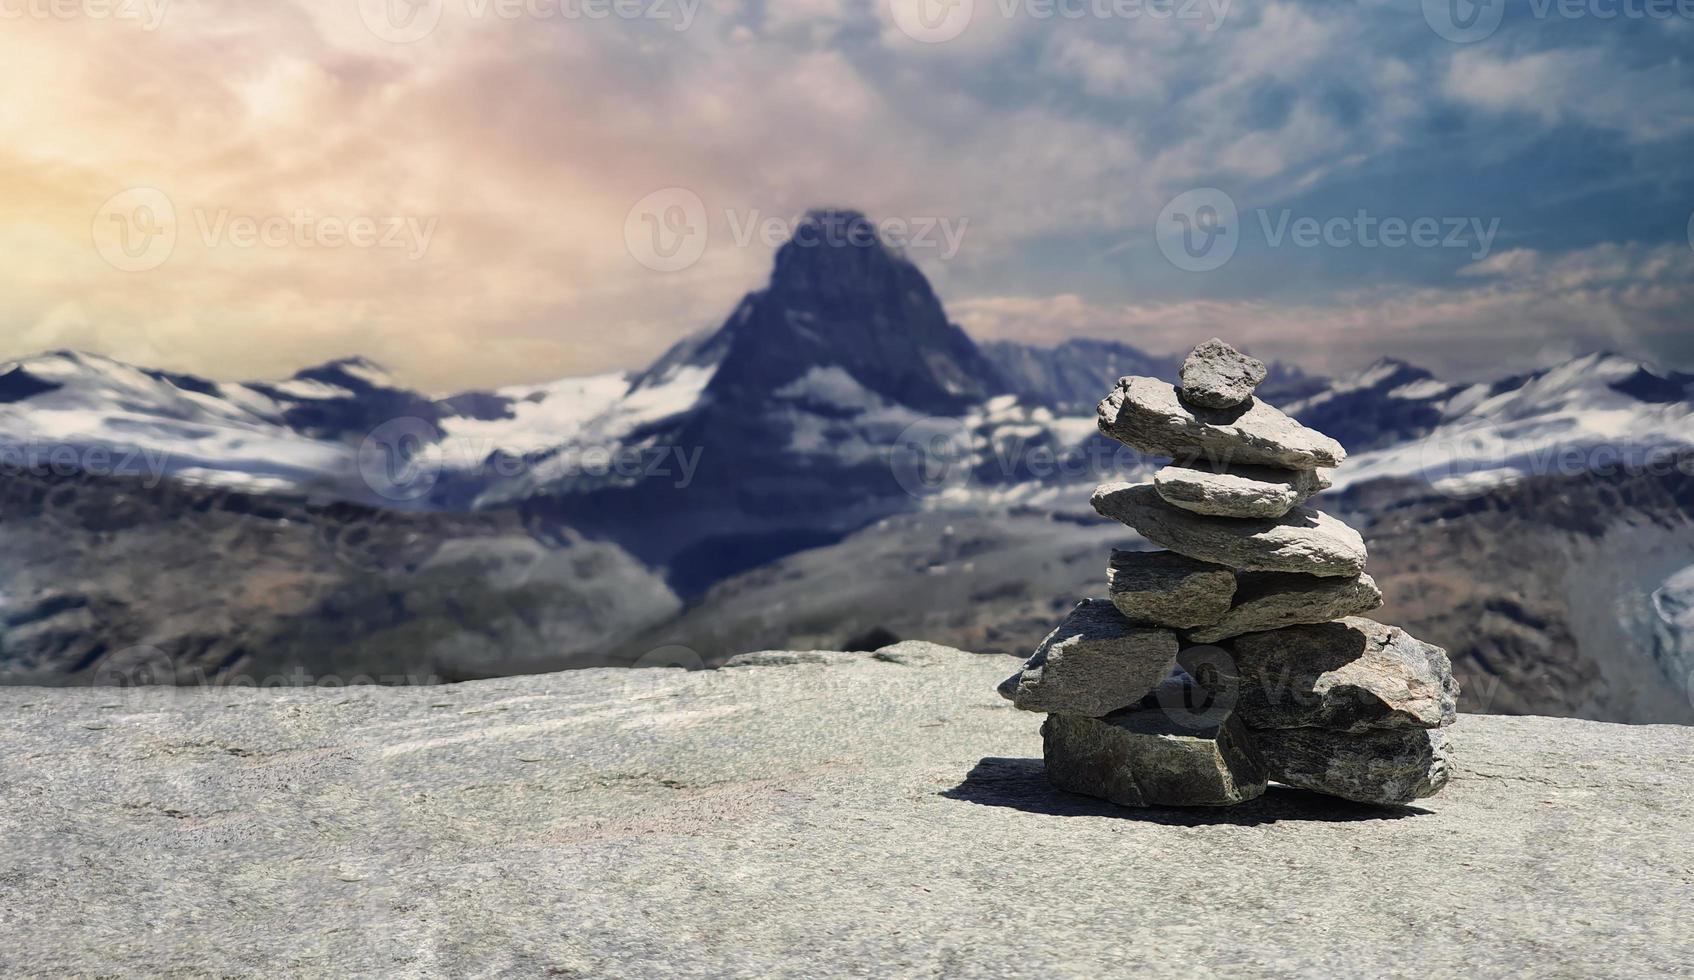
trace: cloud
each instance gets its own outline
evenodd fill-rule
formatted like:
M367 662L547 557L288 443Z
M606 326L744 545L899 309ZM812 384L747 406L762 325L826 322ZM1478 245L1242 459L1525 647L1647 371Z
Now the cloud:
M389 43L365 25L357 2L173 5L158 31L116 21L8 20L0 60L32 89L0 110L0 245L9 262L0 301L0 357L71 345L216 377L271 377L332 356L361 352L388 363L409 383L443 391L641 365L674 339L717 322L767 274L771 245L736 241L735 229L829 202L859 207L882 219L942 219L969 228L955 260L918 256L949 302L1001 332L1050 335L1060 321L1032 302L1027 325L1009 322L1003 294L1075 294L1074 329L1110 332L1084 311L1132 309L1173 329L1254 308L1251 298L1172 299L1194 285L1181 277L1132 279L1102 256L1118 241L1144 239L1163 204L1185 189L1216 184L1256 207L1303 197L1303 213L1351 214L1363 192L1391 190L1398 214L1468 214L1449 195L1501 179L1505 149L1535 155L1550 128L1583 124L1652 144L1603 179L1606 213L1573 231L1588 241L1647 239L1614 215L1682 207L1689 79L1671 38L1618 59L1614 48L1454 47L1430 39L1420 17L1383 5L1229 4L1223 24L1031 16L1032 5L977 0L968 30L951 42L924 45L898 29L888 2L706 0L689 21L472 16L511 7L447 0L439 26L414 44ZM632 257L623 239L632 206L661 188L686 188L704 203L710 241L698 263L680 272L651 272ZM173 203L179 236L168 262L143 272L114 268L94 246L96 214L116 193L156 187ZM1480 265L1441 287L1375 271L1365 282L1334 262L1309 278L1308 308L1340 321L1349 304L1417 294L1434 309L1529 270ZM239 243L204 228L291 220L303 211L311 221L407 221L433 228L426 250ZM1562 206L1501 234L1554 258L1548 238L1575 208ZM1562 203L1596 182L1569 167L1540 181ZM1629 316L1632 306L1588 307L1573 293L1569 315Z
M1472 278L1487 280L1458 288L1389 288L1338 294L1320 302L1220 301L1102 304L1075 295L982 297L953 305L952 312L961 325L979 337L1049 344L1075 335L1121 340L1160 353L1178 353L1213 335L1246 345L1256 353L1330 373L1357 369L1384 355L1400 356L1456 379L1488 378L1588 350L1606 349L1675 366L1694 365L1694 251L1686 246L1605 245L1561 256L1543 256L1527 250L1501 253L1468 268Z

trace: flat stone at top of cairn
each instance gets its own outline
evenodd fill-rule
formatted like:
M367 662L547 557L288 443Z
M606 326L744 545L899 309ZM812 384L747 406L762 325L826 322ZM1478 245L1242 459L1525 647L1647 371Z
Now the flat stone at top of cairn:
M1189 465L1173 464L1156 472L1152 482L1162 498L1174 506L1202 515L1247 518L1278 518L1331 485L1329 479L1316 470L1291 470L1257 466L1232 466L1225 469L1217 464L1201 461Z
M1091 498L1094 509L1101 515L1122 522L1155 544L1194 558L1242 570L1304 573L1324 577L1353 577L1362 574L1368 556L1360 533L1334 517L1305 507L1296 507L1280 519L1236 519L1198 515L1168 505L1151 485L1119 483L1100 486Z
M1362 575L1352 578L1322 578L1305 574L1278 572L1251 572L1238 576L1234 605L1220 621L1184 633L1184 639L1190 643L1211 644L1233 637L1298 625L1320 623L1373 611L1383 605L1383 595L1371 575Z
M1219 409L1231 408L1246 402L1268 374L1265 363L1246 355L1219 339L1214 338L1195 347L1180 367L1181 398L1192 405L1204 408Z
M1181 460L1203 458L1226 465L1258 465L1297 470L1336 466L1347 457L1339 442L1306 427L1280 411L1256 399L1231 409L1207 409L1188 406L1179 399L1175 386L1153 378L1132 376L1120 379L1115 389L1097 407L1097 424L1102 433L1141 452Z
M1254 729L1315 728L1347 733L1386 728L1438 728L1455 722L1458 691L1447 652L1400 629L1365 618L1353 617L1337 622L1306 625L1241 636L1232 643L1241 684L1236 709L1246 725Z
M1109 601L1102 599L1086 599L1079 603L1065 621L1045 638L1023 668L999 685L998 692L1021 710L1066 713L1096 718L1135 704L1170 674L1180 644L1173 631L1132 625Z
M1143 552L1114 550L1108 570L1108 588L1111 601L1125 618L1134 623L1183 629L1213 625L1221 621L1230 611L1236 589L1236 575L1231 569L1168 551Z

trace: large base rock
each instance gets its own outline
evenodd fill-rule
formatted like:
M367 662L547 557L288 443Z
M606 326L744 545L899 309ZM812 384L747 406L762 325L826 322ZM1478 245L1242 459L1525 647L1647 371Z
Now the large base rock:
M1334 517L1300 506L1277 520L1241 520L1193 514L1167 504L1152 485L1119 483L1100 486L1091 501L1098 514L1124 523L1154 543L1187 556L1243 570L1304 573L1324 577L1356 577L1363 572L1368 555L1361 534Z
M1403 729L1350 734L1307 728L1279 730L1254 730L1251 736L1271 778L1277 782L1359 802L1388 805L1408 803L1438 793L1450 779L1452 762L1445 730Z
M1246 724L1255 729L1284 729L1314 727L1351 732L1385 728L1434 728L1454 723L1458 690L1447 654L1441 648L1419 640L1399 628L1356 617L1339 622L1294 627L1239 637L1231 644L1240 681L1236 710Z
M1238 580L1233 608L1216 624L1188 632L1185 637L1191 643L1215 643L1236 636L1302 624L1324 623L1338 618L1370 612L1383 604L1383 594L1369 574L1350 579L1324 578L1292 573L1261 572L1242 574Z
M1256 399L1231 409L1205 409L1184 404L1171 384L1147 377L1125 377L1097 408L1097 422L1102 433L1144 453L1178 459L1204 458L1227 465L1261 465L1299 470L1337 466L1347 455L1338 442L1304 426L1278 410Z
M1066 620L1044 639L1024 668L999 685L998 692L1023 711L1066 712L1095 718L1136 703L1169 675L1180 644L1173 631L1133 626L1105 599L1087 599L1080 602Z
M1128 620L1135 623L1180 628L1208 626L1221 621L1230 611L1237 585L1235 573L1228 568L1186 557L1170 551L1142 552L1114 550L1108 571L1108 585L1111 601Z
M1265 792L1266 772L1250 744L1245 729L1233 718L1209 728L1190 729L1177 724L1161 709L1126 710L1101 719L1060 714L1050 715L1042 727L1047 779L1059 789L1101 798L1125 806L1221 806L1252 800Z
M1267 467L1239 466L1225 469L1200 462L1194 465L1170 465L1154 473L1153 484L1161 498L1176 507L1201 515L1246 518L1279 518L1329 485L1329 481L1316 470L1286 470Z

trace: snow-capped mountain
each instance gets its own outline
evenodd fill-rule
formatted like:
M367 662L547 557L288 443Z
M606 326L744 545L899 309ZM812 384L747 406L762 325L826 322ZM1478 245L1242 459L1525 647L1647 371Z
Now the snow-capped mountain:
M337 360L278 382L220 383L63 351L0 366L0 546L22 558L0 577L0 664L28 664L34 678L79 675L143 641L200 670L340 657L450 676L606 661L679 642L711 656L796 633L796 616L827 646L890 628L987 650L1027 648L1062 598L1098 584L1098 533L1087 491L1103 478L1136 478L1157 465L1097 433L1093 402L1123 373L1174 377L1177 362L1114 343L1080 339L1049 348L975 343L947 317L919 270L894 251L852 235L816 235L779 251L769 285L748 295L718 328L678 343L645 369L433 398L407 389L365 360ZM1396 360L1331 380L1276 365L1260 396L1342 441L1352 453L1325 499L1363 524L1409 622L1427 624L1488 677L1549 686L1494 706L1639 720L1679 717L1651 679L1688 661L1682 638L1687 577L1668 578L1694 561L1693 480L1651 470L1657 462L1694 468L1694 379L1606 354L1487 384L1452 384ZM1600 595L1582 573L1597 569L1618 586ZM928 602L944 578L955 606ZM864 220L846 212L819 212L813 221ZM240 621L203 634L231 609Z
M1370 417L1384 435L1351 443L1361 447L1336 474L1338 487L1384 478L1416 478L1448 493L1475 492L1532 476L1571 475L1606 469L1651 469L1673 461L1678 450L1694 444L1694 377L1658 370L1615 354L1595 353L1551 369L1486 384L1447 385L1405 365L1385 361L1353 384L1319 394L1292 408L1299 419L1319 425L1336 410L1357 421Z

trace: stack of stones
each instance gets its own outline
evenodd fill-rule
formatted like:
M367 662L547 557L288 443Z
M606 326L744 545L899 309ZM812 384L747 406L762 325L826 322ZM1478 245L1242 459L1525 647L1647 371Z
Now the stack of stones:
M1215 339L1195 349L1182 366L1180 388L1146 377L1125 377L1098 408L1102 432L1144 454L1174 459L1147 484L1102 485L1091 500L1099 514L1122 522L1165 551L1113 553L1108 571L1109 599L1084 599L999 692L1021 709L1048 714L1042 730L1047 773L1054 786L1131 806L1235 804L1258 797L1270 781L1370 804L1402 804L1437 793L1447 782L1450 760L1444 728L1454 721L1457 690L1445 650L1362 616L1382 605L1382 594L1367 574L1364 539L1344 522L1302 505L1330 484L1323 472L1344 460L1343 447L1252 396L1267 372L1263 364Z

